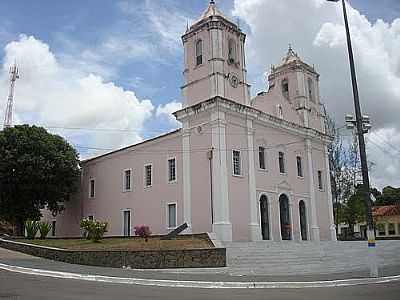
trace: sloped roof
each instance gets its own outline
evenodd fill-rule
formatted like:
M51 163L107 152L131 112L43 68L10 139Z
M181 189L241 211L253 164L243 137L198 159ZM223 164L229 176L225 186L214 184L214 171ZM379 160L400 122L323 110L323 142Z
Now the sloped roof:
M400 205L390 205L386 206L376 206L372 208L373 212L373 216L391 216L400 215Z

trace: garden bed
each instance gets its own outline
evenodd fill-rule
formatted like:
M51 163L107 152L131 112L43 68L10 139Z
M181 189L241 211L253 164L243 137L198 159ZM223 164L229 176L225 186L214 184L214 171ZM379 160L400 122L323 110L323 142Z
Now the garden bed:
M226 267L226 248L215 248L207 234L195 236L190 235L187 237L182 236L173 240L163 240L158 237L150 237L147 243L141 238L105 238L99 242L94 242L83 239L58 239L36 240L27 240L23 239L11 240L0 239L0 247L48 259L74 264L108 267L123 268L151 269L174 268L201 268Z
M19 242L41 246L71 250L96 250L133 251L156 250L174 250L197 249L205 249L214 247L212 243L209 240L190 236L184 239L162 240L159 237L149 238L147 242L142 238L114 238L104 239L98 242L94 242L84 239L52 239L40 240L36 239L34 240L18 239Z

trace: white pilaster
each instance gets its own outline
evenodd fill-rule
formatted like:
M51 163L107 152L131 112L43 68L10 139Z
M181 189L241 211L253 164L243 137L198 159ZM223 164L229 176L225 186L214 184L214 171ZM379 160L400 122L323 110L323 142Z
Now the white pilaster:
M306 139L306 147L308 166L309 189L310 194L311 216L311 239L314 241L319 241L320 239L319 228L317 220L316 196L315 190L314 177L314 171L312 153L312 147L310 139Z
M225 129L226 131L225 118L225 114L217 110L211 113L212 135L213 158L212 160L214 207L214 219L213 230L221 241L232 241L232 225L230 221L230 213L228 191L227 162L226 140Z
M255 167L255 162L254 155L255 151L254 146L254 137L253 120L247 120L247 133L248 155L248 160L249 168L248 172L249 190L250 219L249 227L250 237L250 241L257 241L262 240L261 232L261 228L259 223L259 219L257 213L259 205L258 204L258 200L256 196L256 190Z
M184 222L186 222L188 226L186 230L187 234L192 232L192 227L191 220L192 222L191 213L191 174L190 151L190 136L189 121L183 121L183 134L182 143L183 155L182 153L183 161L183 198L184 196L183 202Z
M329 161L329 155L327 146L324 147L325 161L325 167L326 171L327 183L326 185L327 187L328 209L330 225L329 228L330 234L330 238L333 242L337 240L336 234L336 230L334 221L333 200L332 202L331 182L330 172Z

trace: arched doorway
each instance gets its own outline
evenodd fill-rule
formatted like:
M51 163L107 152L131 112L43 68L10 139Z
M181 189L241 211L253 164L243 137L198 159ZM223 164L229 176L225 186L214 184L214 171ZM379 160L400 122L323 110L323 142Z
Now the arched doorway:
M280 216L281 234L282 240L291 240L291 227L290 214L289 201L288 197L284 194L282 194L279 198Z
M270 234L269 215L268 198L264 195L262 195L260 199L260 210L261 222L261 226L262 236L263 240L270 240Z
M302 240L306 240L308 239L307 232L307 219L305 202L302 199L299 203L299 210L300 222L301 238Z

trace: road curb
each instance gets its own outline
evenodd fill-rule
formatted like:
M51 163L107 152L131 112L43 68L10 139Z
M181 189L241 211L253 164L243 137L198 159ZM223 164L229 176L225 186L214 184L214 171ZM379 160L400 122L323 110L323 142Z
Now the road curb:
M224 289L292 289L315 288L344 287L349 286L390 283L400 281L400 275L386 277L372 278L349 279L321 281L299 282L227 282L221 281L217 282L205 281L187 281L154 279L132 278L115 277L99 275L94 275L74 273L27 268L18 266L14 266L0 263L0 269L8 271L30 275L42 276L55 278L80 280L96 282L119 284L124 284L161 287L180 288Z

